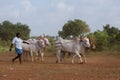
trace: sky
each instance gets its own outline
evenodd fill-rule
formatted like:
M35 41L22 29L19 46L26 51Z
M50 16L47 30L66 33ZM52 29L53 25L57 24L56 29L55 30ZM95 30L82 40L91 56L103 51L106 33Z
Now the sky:
M58 35L58 31L61 31L65 23L69 20L79 19L84 21L88 24L91 31L92 32L96 31L97 30L102 30L103 28L106 24L110 24L110 26L112 26L116 27L120 29L120 0L0 0L0 23L4 22L2 21L8 20L13 23L16 24L17 22L21 22L23 24L27 24L31 30L30 36L38 36L42 34L44 34L52 36L56 36Z

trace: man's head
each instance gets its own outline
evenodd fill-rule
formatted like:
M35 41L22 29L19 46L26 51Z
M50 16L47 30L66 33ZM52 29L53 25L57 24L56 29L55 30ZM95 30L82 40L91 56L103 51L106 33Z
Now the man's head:
M20 32L16 33L16 37L20 38L18 37L20 37L20 33L18 33Z

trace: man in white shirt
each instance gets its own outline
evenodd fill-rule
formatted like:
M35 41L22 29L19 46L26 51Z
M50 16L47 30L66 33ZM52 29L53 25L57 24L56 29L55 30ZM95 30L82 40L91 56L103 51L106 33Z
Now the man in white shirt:
M28 42L23 41L20 37L20 33L16 33L16 37L13 38L9 51L11 51L14 44L15 46L15 50L17 54L17 56L16 57L12 59L13 64L15 60L19 58L20 65L21 63L21 56L23 52L22 49L22 43L26 43ZM30 43L28 43L28 44L29 44Z

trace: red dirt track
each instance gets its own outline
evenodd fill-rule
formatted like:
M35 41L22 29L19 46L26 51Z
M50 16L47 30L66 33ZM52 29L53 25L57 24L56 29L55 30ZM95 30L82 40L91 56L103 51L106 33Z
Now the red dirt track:
M35 62L27 61L23 61L22 65L21 63L20 65L18 61L15 61L14 65L13 63L12 65L11 59L16 56L15 55L14 53L7 53L3 54L0 54L0 80L120 80L120 56L104 55L87 55L87 63L85 64L78 64L76 61L74 65L73 63L72 65L71 60L72 57L68 58L69 57L65 57L64 61L62 63L58 64L55 63L56 59L55 55L46 55L50 53L47 53L44 58L44 62L41 62L41 60L36 60Z

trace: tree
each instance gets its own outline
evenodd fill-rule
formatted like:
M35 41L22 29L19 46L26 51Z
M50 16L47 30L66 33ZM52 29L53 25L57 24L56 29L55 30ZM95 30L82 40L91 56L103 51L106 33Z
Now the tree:
M75 21L70 20L66 23L65 24L62 29L63 30L58 32L59 36L63 37L64 38L72 36L74 37L82 35L84 35L88 32L90 31L89 27L86 23L86 22L83 21L78 19L73 20Z
M108 47L109 45L109 38L107 37L109 37L107 33L108 32L97 30L99 31L94 32L93 36L94 34L95 45L96 45L98 50L102 50Z
M97 30L99 31L95 31L92 35L94 38L96 46L98 50L110 49L111 50L118 50L118 49L120 46L119 47L120 41L120 36L119 38L120 34L120 30L118 28L114 27L112 27L108 24L104 26L103 27L103 31Z
M15 31L13 31L14 27L12 23L8 21L5 21L1 23L3 24L0 25L0 36L2 40L9 40L10 39L10 35L12 34L9 34Z
M22 24L20 23L14 24L9 21L5 21L1 23L0 26L0 37L1 39L6 41L11 40L12 40L12 39L18 31L19 32L21 33L21 37L24 39L28 39L30 35L30 31L29 26L25 25L27 24Z
M110 27L110 25L108 24L105 26L103 26L104 30L103 31L107 32L107 33L109 37L109 41L111 45L112 45L119 41L119 38L118 37L120 33L120 30L118 28L114 27Z
M32 30L30 30L28 25L19 23L15 24L15 25L17 32L20 32L22 36L23 39L28 39L30 36L30 31Z

